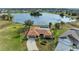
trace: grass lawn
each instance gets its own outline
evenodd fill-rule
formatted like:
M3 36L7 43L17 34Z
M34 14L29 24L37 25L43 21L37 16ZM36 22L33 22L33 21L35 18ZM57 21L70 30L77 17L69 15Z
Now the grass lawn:
M19 29L22 28L23 25L19 24L15 24L9 23L11 24L1 29L0 30L0 51L22 51L27 50L25 43L27 42L22 42L23 36L20 35L20 33L18 33ZM0 21L1 24L3 22L1 21ZM6 23L6 22L5 21L5 23Z

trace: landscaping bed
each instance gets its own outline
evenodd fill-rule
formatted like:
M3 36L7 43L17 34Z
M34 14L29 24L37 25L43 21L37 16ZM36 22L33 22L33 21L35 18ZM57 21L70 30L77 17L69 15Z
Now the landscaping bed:
M39 39L41 40L36 40L36 42L37 46L40 51L50 51L54 49L51 47L53 47L52 43L53 45L53 40L52 39L48 40L44 39Z

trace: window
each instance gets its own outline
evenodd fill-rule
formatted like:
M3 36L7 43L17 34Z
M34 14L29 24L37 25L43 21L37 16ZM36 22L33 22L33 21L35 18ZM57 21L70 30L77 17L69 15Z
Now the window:
M62 39L66 39L68 37L59 37Z

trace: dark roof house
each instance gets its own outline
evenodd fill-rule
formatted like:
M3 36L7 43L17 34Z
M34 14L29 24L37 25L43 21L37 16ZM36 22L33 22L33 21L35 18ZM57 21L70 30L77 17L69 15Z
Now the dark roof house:
M57 46L55 50L60 51L68 51L73 50L73 51L75 50L79 50L79 29L75 28L73 29L71 29L63 33L59 38Z
M75 39L79 41L79 29L71 29L67 31L60 36L61 37L65 37L66 36L70 37L70 36L75 38Z

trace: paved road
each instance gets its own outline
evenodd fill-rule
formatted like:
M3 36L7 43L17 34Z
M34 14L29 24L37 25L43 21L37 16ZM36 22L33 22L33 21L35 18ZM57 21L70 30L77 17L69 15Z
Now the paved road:
M37 47L35 40L35 38L29 38L27 41L26 46L27 44L28 51L38 51L39 49Z

